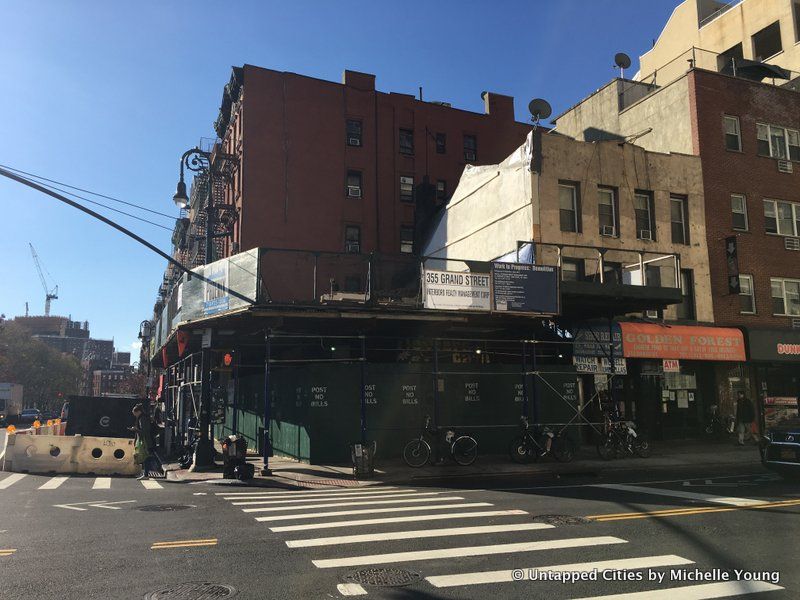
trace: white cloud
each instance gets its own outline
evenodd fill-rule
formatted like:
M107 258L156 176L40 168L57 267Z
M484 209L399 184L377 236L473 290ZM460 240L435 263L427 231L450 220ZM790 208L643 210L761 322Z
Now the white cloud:
M137 351L141 349L142 343L140 340L138 340L133 342L129 345L132 351Z

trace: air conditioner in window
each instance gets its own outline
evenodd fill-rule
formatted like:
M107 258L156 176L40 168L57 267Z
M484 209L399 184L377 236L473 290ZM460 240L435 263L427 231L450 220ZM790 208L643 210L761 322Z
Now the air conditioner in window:
M346 242L345 245L345 249L347 253L360 253L360 243L358 242L354 242L350 241L352 242Z
M652 234L651 230L640 230L638 235L639 239L646 240L652 240Z
M615 227L613 226L609 226L605 225L601 227L601 234L602 236L613 237L615 236Z
M476 159L476 153L472 151L466 151L465 150L464 155L466 161L475 161Z
M783 239L785 244L785 249L788 250L800 251L800 238L794 237L787 237Z
M353 197L360 198L362 194L360 186L347 186L348 197Z
M348 138L348 145L353 146L360 146L361 142L360 138L355 137L352 137Z
M793 173L793 165L791 161L787 160L777 160L778 171L782 173Z

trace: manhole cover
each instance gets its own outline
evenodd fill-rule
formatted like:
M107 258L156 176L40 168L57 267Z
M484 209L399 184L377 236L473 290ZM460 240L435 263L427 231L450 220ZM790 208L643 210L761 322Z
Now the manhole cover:
M192 505L168 504L159 504L157 505L145 505L137 508L138 510L148 512L165 512L185 510L196 507Z
M178 584L166 587L150 592L144 596L145 600L208 600L220 598L230 598L237 595L238 591L230 585L207 582L195 582Z
M343 581L348 582L381 587L398 587L412 584L420 579L420 574L418 573L401 569L385 568L374 568L355 571L344 576Z
M533 521L545 523L556 526L571 525L575 525L591 523L591 521L585 518L568 515L538 515L533 517Z

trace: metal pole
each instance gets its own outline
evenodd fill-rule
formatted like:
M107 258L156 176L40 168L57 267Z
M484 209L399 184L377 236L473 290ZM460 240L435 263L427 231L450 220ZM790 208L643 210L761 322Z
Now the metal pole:
M439 395L438 387L439 379L438 375L439 370L438 361L438 340L434 338L433 343L433 426L438 427L439 417L438 411Z
M211 425L210 419L211 375L211 352L210 348L203 348L201 352L201 399L199 432L200 436L195 453L193 470L214 465L214 449L210 431Z
M532 360L533 382L533 386L531 390L531 400L532 418L534 423L538 423L537 388L537 380L538 376L537 367L537 341L534 333L534 337L532 345Z
M239 373L241 360L239 350L240 349L236 348L234 349L233 376L234 389L233 392L233 411L231 427L233 435L238 435L238 410L240 386L239 383Z
M528 377L527 372L527 360L526 341L522 340L522 364L523 386L523 398L522 415L527 417L529 408L528 399L528 390L527 381Z
M609 351L610 373L608 379L608 390L609 400L615 413L617 408L614 401L613 382L613 378L615 373L614 354L613 322L613 316L609 316L609 325L608 329L609 333Z
M273 474L269 466L269 458L272 454L272 450L270 434L270 423L271 419L270 410L271 406L270 393L270 373L271 351L271 332L267 332L265 339L265 362L264 385L264 417L263 462L263 467L261 471L261 475L269 476Z
M366 350L365 337L361 335L361 351L360 374L360 402L361 424L361 445L366 445L367 440L366 436L367 424L365 387Z

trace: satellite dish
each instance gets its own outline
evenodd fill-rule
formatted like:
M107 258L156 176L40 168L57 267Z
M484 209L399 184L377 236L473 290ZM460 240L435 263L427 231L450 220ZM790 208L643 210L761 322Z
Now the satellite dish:
M626 69L630 67L632 63L630 58L627 54L623 53L617 53L614 58L616 66L617 66L621 69Z
M537 124L540 119L547 119L552 113L552 109L550 104L545 99L537 98L531 101L528 106L529 112L531 113L533 121Z

